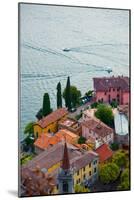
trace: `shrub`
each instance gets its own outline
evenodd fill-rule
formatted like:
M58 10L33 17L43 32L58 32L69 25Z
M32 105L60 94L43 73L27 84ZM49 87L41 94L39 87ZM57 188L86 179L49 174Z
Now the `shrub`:
M108 106L103 104L99 104L101 105L98 105L97 110L95 113L95 116L99 119L106 124L110 126L111 125L113 124L113 120L114 118L113 113L111 107Z
M106 164L102 164L104 165L100 166L99 173L100 181L105 184L107 184L116 180L118 177L120 173L120 170L118 166L114 163L110 163Z
M120 179L120 183L118 187L119 190L126 190L130 189L130 180L129 176L130 178L129 170L127 167L122 173Z
M112 143L110 146L110 148L114 151L119 149L119 144L117 143Z
M78 140L78 144L84 144L86 140L86 138L82 136L80 136L80 138Z

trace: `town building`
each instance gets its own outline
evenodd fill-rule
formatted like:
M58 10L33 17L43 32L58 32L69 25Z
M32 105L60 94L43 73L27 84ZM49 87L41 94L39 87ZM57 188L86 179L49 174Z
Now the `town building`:
M58 125L58 129L66 129L80 136L82 131L81 126L81 125L77 120L67 117L69 118L64 119L59 121Z
M117 103L121 105L129 104L129 97L130 93L129 84L129 79L128 77L120 76L116 77L112 76L112 77L93 78L94 86L95 95L95 99L97 102L101 102L110 103L113 101L119 102Z
M110 161L113 155L113 153L109 146L106 144L101 145L99 148L97 148L95 152L99 155L99 162L102 163L107 163L105 162Z
M37 166L33 169L26 168L21 171L21 180L19 194L20 197L27 197L43 195L53 194L53 193L55 189L55 180L53 176L52 178L52 175L45 173L47 172L43 169L39 169L41 168L38 166Z
M121 145L125 145L128 146L129 144L129 128L128 117L120 110L116 110L115 114L114 115L115 132L115 141Z
M38 137L34 143L35 148L35 152L38 154L45 150L49 149L50 148L56 144L66 139L67 142L71 144L76 144L78 142L79 136L70 131L66 129L62 129L60 130L56 133L55 134L51 133L43 133Z
M84 111L83 111L82 115L82 119L85 121L87 121L91 119L89 118L93 118L95 113L97 110L98 109L94 108L92 109L88 109Z
M60 108L56 110L51 113L45 117L44 117L40 120L35 123L34 126L34 135L37 137L41 135L42 133L53 132L51 133L56 133L58 129L58 122L62 119L66 118L68 113L67 109L65 108Z
M68 156L70 164L70 167L73 172L73 184L79 184L83 183L87 185L92 185L98 178L98 162L99 162L98 158L98 154L92 151L88 151L82 150L68 143L67 144ZM37 165L40 167L41 171L42 169L46 171L46 173L54 174L57 177L61 166L63 166L63 154L65 145L64 142L60 142L55 145L51 148L45 151L44 151L31 160L26 164L22 166L22 170L26 169L24 168L29 168L30 170L34 169ZM59 183L55 183L57 190L56 188L54 194L58 192L57 184Z
M74 187L73 172L71 169L70 164L68 152L67 147L66 141L65 144L63 158L62 164L59 172L58 175L57 179L58 181L57 188L58 186L58 193L61 194L74 193Z
M86 138L87 140L94 139L95 143L95 147L93 148L97 149L100 146L105 143L108 144L114 143L113 142L114 138L114 134L113 129L109 127L101 121L98 119L94 117L90 117L92 118L89 118L89 120L83 121L82 124L82 136Z
M127 118L129 122L129 113L130 109L129 105L121 105L119 106L118 107L119 112L123 113Z

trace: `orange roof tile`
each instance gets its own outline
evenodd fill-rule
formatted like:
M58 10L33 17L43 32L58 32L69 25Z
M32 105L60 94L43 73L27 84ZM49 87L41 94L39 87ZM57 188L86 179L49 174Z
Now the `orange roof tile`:
M34 144L35 146L40 148L41 149L45 149L49 147L49 145L53 145L58 143L59 141L60 143L60 140L57 136L53 135L55 136L51 136L45 133L42 133L40 137L36 140Z
M67 113L68 115L68 112L66 108L62 108L58 109L54 111L50 114L45 117L42 118L42 119L35 123L36 126L37 124L43 128L47 127L48 125L60 119L66 115Z
M67 139L65 140L69 143L72 143L72 139L77 138L79 137L73 133L69 131L64 129L65 130L60 130L60 131L53 135L50 134L52 133L42 133L40 137L36 140L34 144L35 146L40 148L41 149L45 149L49 147L49 145L54 145L61 141Z
M96 150L95 152L99 154L100 162L103 162L112 157L113 153L112 151L107 144L104 144L97 149Z
M66 129L60 129L62 130L58 130L60 131L56 133L56 136L62 139L64 138L67 142L71 143L73 139L78 139L79 137L79 136L70 131Z

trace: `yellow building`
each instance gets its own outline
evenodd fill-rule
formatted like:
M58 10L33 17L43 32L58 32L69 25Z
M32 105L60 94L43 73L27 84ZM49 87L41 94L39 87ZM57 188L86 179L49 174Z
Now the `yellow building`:
M78 148L72 145L67 143L68 154L69 156L70 167L72 171L73 175L74 185L77 184L85 183L89 185L93 184L97 179L98 177L98 154L92 151L89 151L81 150ZM46 169L47 172L51 174L54 174L55 178L57 176L63 160L64 142L60 142L49 149L41 153L33 159L23 166L23 168L27 167L31 169L34 169L37 165L42 169ZM54 193L57 193L58 190L56 188L57 183L55 183L55 188Z
M68 113L67 109L65 108L62 108L58 109L45 117L44 117L40 120L35 123L34 126L34 135L38 137L39 136L43 133L51 132L56 133L58 129L58 122L62 119L66 118Z

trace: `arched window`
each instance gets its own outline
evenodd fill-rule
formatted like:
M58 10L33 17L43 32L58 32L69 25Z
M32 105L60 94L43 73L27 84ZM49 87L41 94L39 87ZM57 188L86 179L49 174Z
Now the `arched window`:
M68 183L64 181L63 184L63 192L68 192Z

